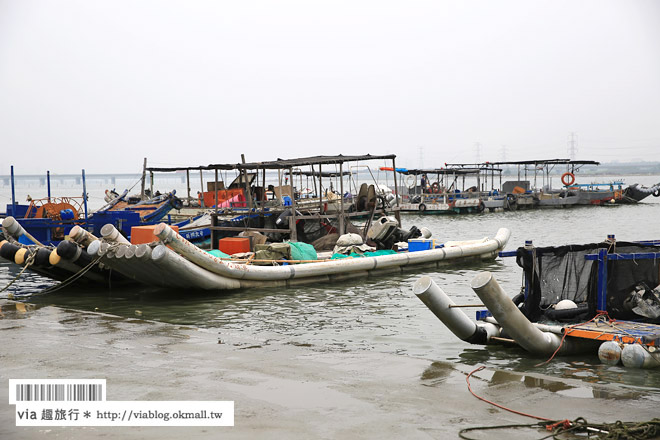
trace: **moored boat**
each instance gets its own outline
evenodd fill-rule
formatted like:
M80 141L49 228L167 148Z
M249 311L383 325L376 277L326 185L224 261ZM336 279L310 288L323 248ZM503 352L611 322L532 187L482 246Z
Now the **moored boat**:
M474 344L514 343L536 355L552 356L556 354L597 353L602 362L611 365L622 363L626 367L647 368L660 367L660 284L659 275L660 241L630 243L617 241L611 236L604 243L542 248L535 248L529 243L513 252L502 252L501 256L515 256L525 273L524 292L511 300L490 273L484 272L475 277L471 286L488 310L478 312L476 323L456 308L452 300L428 277L422 277L415 284L413 291L459 338Z
M272 260L263 265L255 265L255 260L235 260L218 257L193 245L166 224L160 223L154 232L161 242L136 246L106 239L92 244L88 250L91 255L99 257L102 263L145 284L163 287L185 287L191 289L214 290L230 290L247 288L276 286L283 287L367 277L400 272L405 266L438 265L469 260L482 260L494 258L505 247L511 232L504 228L500 229L494 238L450 243L445 246L438 244L429 250L390 252L386 255L352 258L331 259L330 255L317 260ZM135 256L129 259L126 255Z

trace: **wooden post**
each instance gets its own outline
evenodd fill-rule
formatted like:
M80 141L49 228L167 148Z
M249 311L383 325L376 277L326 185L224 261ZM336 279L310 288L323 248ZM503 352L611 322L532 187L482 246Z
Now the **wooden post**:
M154 175L153 171L150 171L150 193L151 193L150 197L153 198L154 196L154 192L153 188L154 184Z
M292 169L290 166L289 170L289 174L291 179L291 185L292 191L291 198L292 202L291 211L291 216L288 218L290 219L291 241L297 241L296 217L296 207L295 190L293 186L292 173Z
M319 192L318 190L319 196L319 213L323 213L323 200L322 179L322 164L319 163Z
M145 199L145 185L146 175L147 159L145 156L143 163L143 168L141 184L141 194L140 199L143 200Z

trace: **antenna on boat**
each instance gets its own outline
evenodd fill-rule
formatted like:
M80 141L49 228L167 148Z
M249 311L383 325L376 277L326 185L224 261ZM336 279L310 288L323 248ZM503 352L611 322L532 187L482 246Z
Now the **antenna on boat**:
M147 163L147 159L145 156L143 164L143 169L141 181L141 194L140 198L141 200L145 200L145 189L146 173Z

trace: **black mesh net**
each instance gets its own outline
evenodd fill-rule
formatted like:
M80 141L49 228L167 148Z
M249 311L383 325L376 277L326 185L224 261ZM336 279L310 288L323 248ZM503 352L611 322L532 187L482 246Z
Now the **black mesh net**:
M597 254L599 249L607 248L609 253L635 253L660 252L660 247L624 242L611 243L605 242L585 245L573 245L527 249L521 247L517 251L517 263L524 271L529 284L529 292L520 307L524 314L533 322L551 314L552 306L565 299L575 302L586 317L595 316L597 308L597 262L585 259L586 254ZM607 311L612 318L619 319L650 318L632 311L635 305L633 295L639 286L645 286L647 291L659 285L659 262L655 259L639 259L637 260L609 260L607 264Z

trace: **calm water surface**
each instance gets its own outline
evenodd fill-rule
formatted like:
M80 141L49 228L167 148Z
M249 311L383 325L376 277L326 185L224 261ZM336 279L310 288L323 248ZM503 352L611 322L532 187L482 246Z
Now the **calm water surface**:
M481 264L443 269L420 269L389 278L286 289L259 289L220 294L204 294L186 291L154 291L149 289L65 290L46 295L30 295L49 285L49 281L27 273L9 290L26 296L24 300L41 305L53 305L84 310L95 310L127 317L141 315L144 319L216 329L221 340L223 334L239 333L250 335L262 345L272 341L308 345L317 350L328 351L370 350L437 360L447 360L470 365L484 365L512 371L540 373L558 378L573 378L590 383L617 383L634 393L635 389L658 389L658 394L652 393L660 402L660 370L645 371L602 366L595 355L558 359L544 366L535 366L541 359L531 359L519 349L473 346L459 340L413 295L411 285L423 274L430 275L458 304L479 303L469 286L471 279L481 270L491 271L511 297L520 291L521 272L512 257ZM600 207L578 207L569 209L521 211L460 216L403 216L404 228L427 226L438 240L471 239L493 236L499 227L508 227L513 233L506 249L513 250L530 238L538 246L602 241L608 234L615 234L618 240L660 239L660 198L649 197L643 204L632 206ZM15 266L0 263L0 287L6 285L18 272ZM660 177L627 177L628 182L655 183Z

